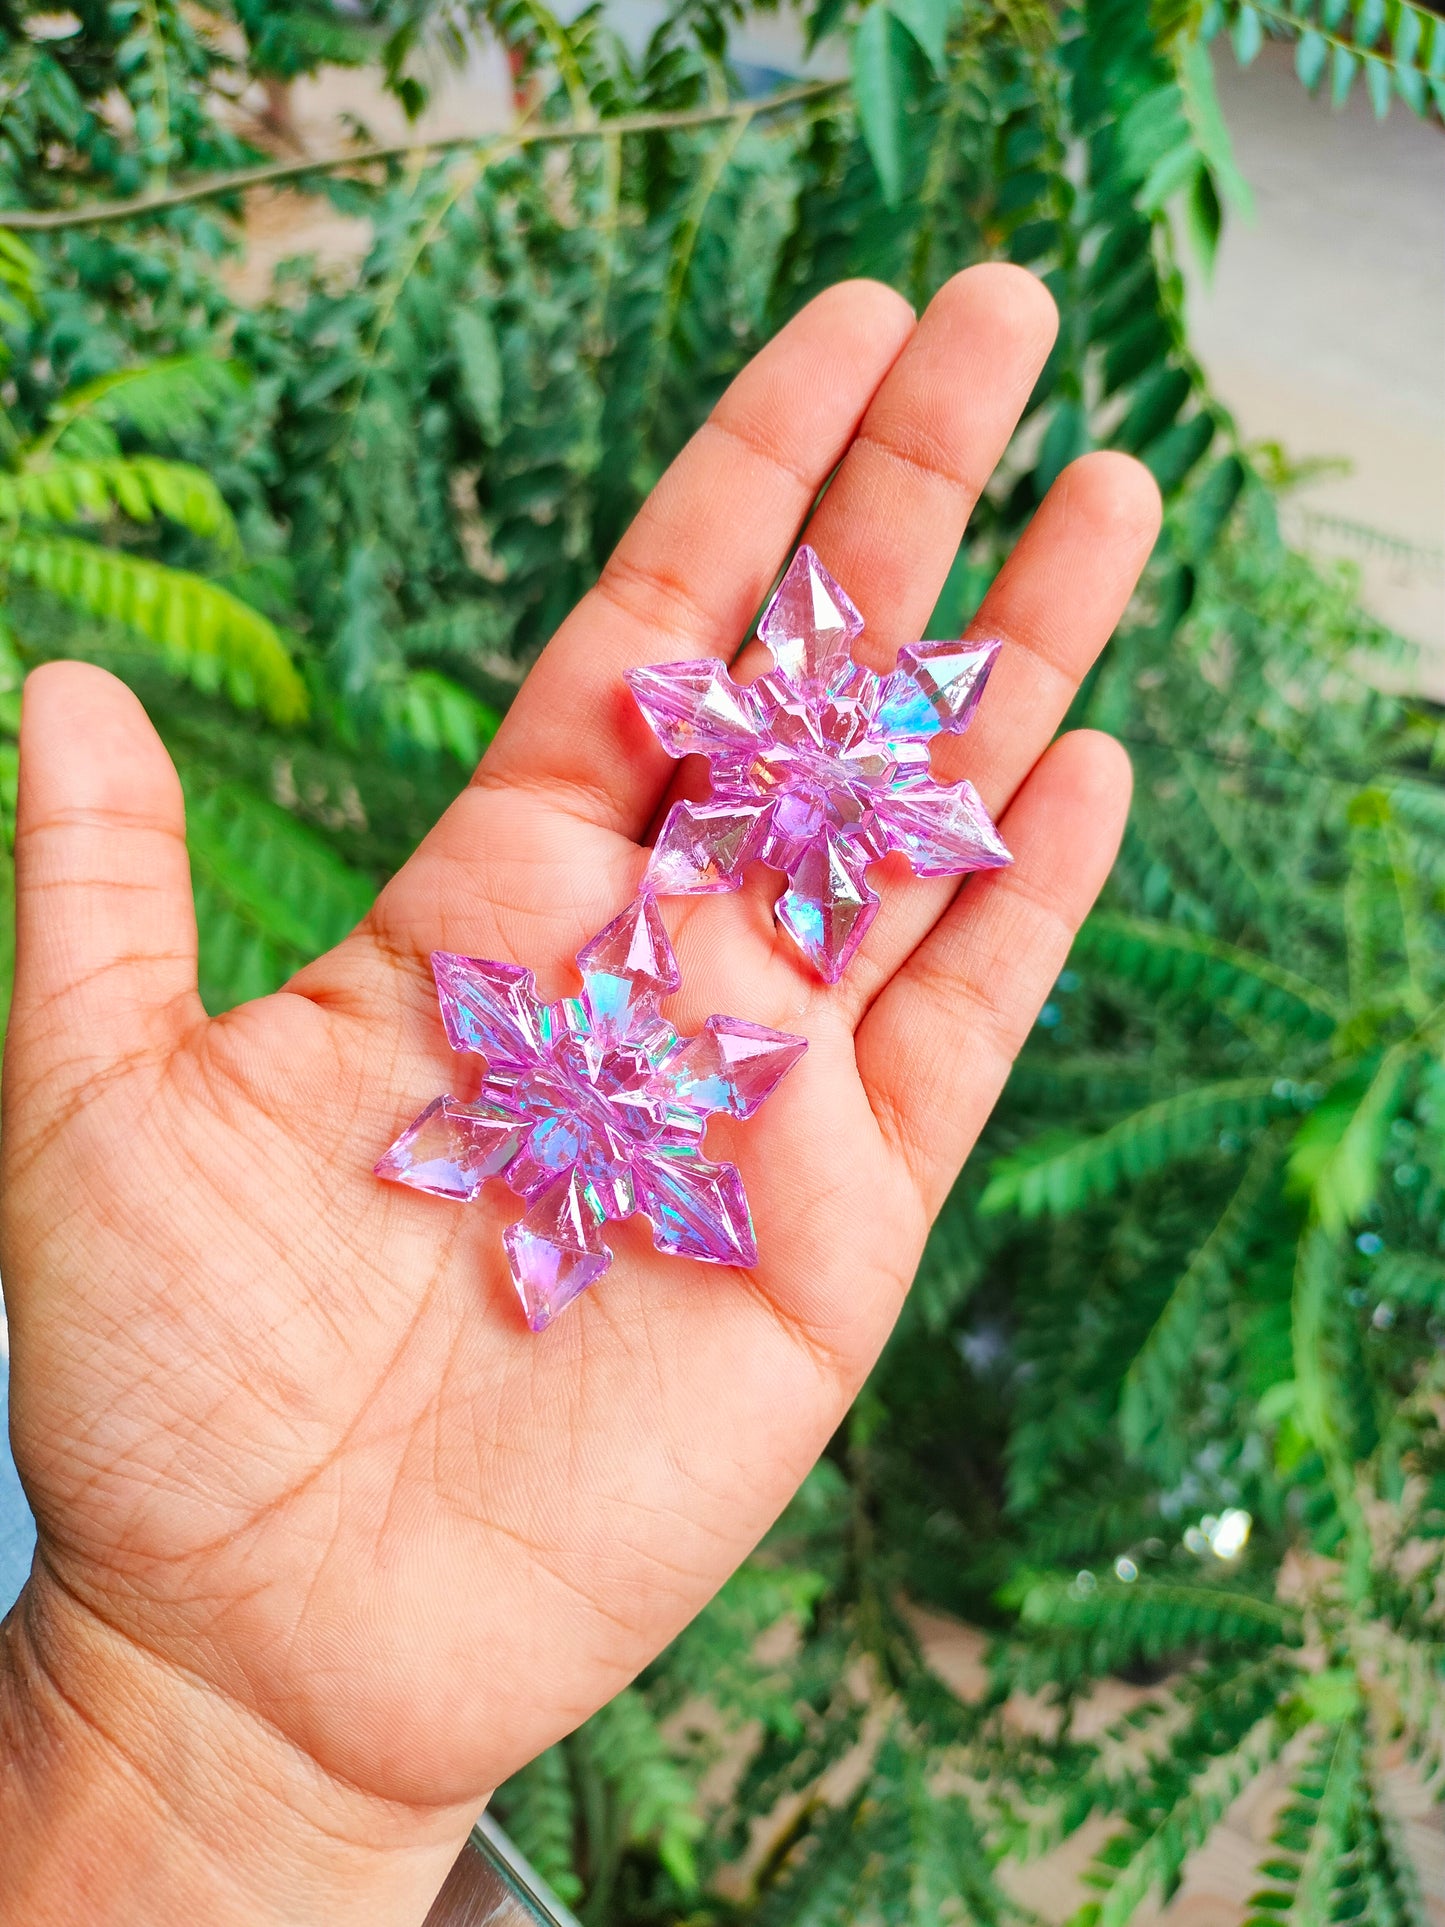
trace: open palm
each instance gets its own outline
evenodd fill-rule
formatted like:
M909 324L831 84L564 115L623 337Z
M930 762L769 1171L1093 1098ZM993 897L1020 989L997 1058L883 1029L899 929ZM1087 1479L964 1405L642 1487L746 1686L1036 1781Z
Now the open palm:
M1049 297L1019 270L979 267L946 286L920 322L885 288L853 283L820 296L744 371L653 494L602 576L539 661L478 773L356 932L276 995L209 1021L197 1000L194 922L175 772L135 700L103 672L68 663L39 671L26 690L17 848L19 963L4 1088L4 1278L13 1322L15 1447L41 1536L20 1624L41 1669L129 1666L259 1729L299 1763L449 1851L489 1788L611 1696L697 1611L777 1515L829 1437L897 1317L925 1235L1112 859L1129 791L1125 758L1107 739L1081 733L1048 747L1078 682L1120 614L1156 532L1157 502L1149 477L1123 457L1091 456L1064 472L988 599L977 626L1008 643L970 737L936 751L940 773L970 775L1001 822L1016 865L957 890L883 869L884 906L842 985L820 985L773 927L768 873L736 895L664 903L685 984L667 1014L686 1031L717 1010L808 1036L810 1052L750 1124L712 1123L708 1150L742 1168L762 1258L750 1273L659 1257L640 1218L612 1231L613 1269L541 1338L528 1334L507 1276L500 1232L521 1204L495 1185L467 1210L375 1181L374 1158L452 1075L427 960L433 948L529 964L545 997L574 991L573 954L636 890L646 837L674 774L625 690L627 666L735 649L826 481L807 536L868 619L858 655L879 668L926 623L972 506L1021 413L1053 337Z

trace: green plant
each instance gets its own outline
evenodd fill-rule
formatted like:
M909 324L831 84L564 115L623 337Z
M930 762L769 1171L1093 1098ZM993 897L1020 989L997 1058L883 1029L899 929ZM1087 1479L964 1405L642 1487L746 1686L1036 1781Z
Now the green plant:
M930 627L956 633L1056 474L1098 442L1137 452L1165 490L1167 525L1140 604L1077 711L1131 745L1140 795L1120 871L1020 1063L988 1148L947 1209L897 1337L840 1436L768 1544L643 1681L497 1795L507 1825L590 1922L994 1921L1018 1916L1000 1864L1107 1817L1092 1920L1121 1924L1148 1895L1167 1894L1236 1791L1275 1760L1289 1779L1256 1906L1268 1918L1419 1918L1382 1782L1382 1749L1403 1732L1428 1778L1445 1773L1445 1636L1439 1602L1445 1475L1436 1420L1445 1275L1441 740L1437 713L1371 680L1397 646L1358 610L1352 586L1281 544L1271 490L1192 356L1179 249L1212 258L1227 205L1248 203L1213 89L1211 59L1290 39L1303 84L1439 116L1445 104L1445 22L1402 0L1290 0L1279 5L830 0L800 10L810 43L847 42L852 83L744 96L727 58L742 8L686 0L630 48L595 7L567 23L534 0L503 0L442 22L487 20L539 104L525 139L459 145L414 166L316 169L316 189L372 223L366 258L345 278L295 262L264 303L235 304L214 265L236 234L212 171L253 161L213 111L237 77L203 20L98 9L58 43L4 18L4 192L45 268L33 294L9 252L10 444L0 506L20 536L11 593L20 661L66 649L100 656L142 690L184 771L212 1004L264 990L345 928L475 758L515 677L590 579L663 465L746 355L817 287L847 272L881 274L920 302L958 265L991 254L1036 268L1058 297L1064 326L1014 455L983 502ZM95 628L43 604L26 540L104 571L224 569L204 590L244 613L225 651L180 593L149 626ZM959 1696L939 1677L919 1607L983 1624L993 1639L987 1686ZM325 52L310 8L240 11L259 71L287 73ZM1077 1709L1106 1673L1149 1685L1136 1711L1098 1739L1077 1737ZM429 28L423 8L366 25L394 87ZM272 683L238 638L269 622L289 638ZM112 134L102 104L117 84L137 111L135 139ZM61 526L101 514L125 541L79 542ZM123 221L98 203L138 192L150 205ZM80 585L87 615L130 606ZM32 157L47 143L70 162L41 176Z
M3 581L0 585L0 748L13 775L20 675L37 648L148 647L172 675L243 710L258 710L284 729L300 723L311 705L307 688L272 621L218 580L166 558L167 536L192 537L198 549L234 568L241 556L233 515L211 477L195 464L125 450L126 432L164 440L196 429L243 385L235 369L220 361L190 356L123 369L63 393L51 406L42 430L22 440L2 414L0 430L11 460L0 476ZM275 891L270 923L290 924L290 941L268 950L238 943L219 851L244 841L239 899L252 905L267 879L265 853L278 837L304 843L306 834L278 811L275 822L257 821L260 800L212 789L202 781L191 823L199 902L207 934L207 980L216 983L218 948L227 990L248 983L258 993L308 954L322 928L339 935L364 907L365 891L349 890L345 921L315 919L318 876L335 868L323 845L310 850L311 888ZM31 304L40 298L33 257L11 239L7 257L18 292ZM284 907L288 896L312 907L313 915Z
M238 543L233 518L212 479L198 466L122 451L115 425L160 413L170 416L208 399L227 372L222 365L190 360L144 366L129 376L111 376L60 398L44 435L15 449L15 467L0 476L0 524L4 529L6 572L11 583L27 584L82 615L123 628L161 650L169 666L209 693L222 688L240 708L260 708L282 726L299 722L308 708L306 689L271 622L217 582L135 550L90 539L90 531L124 520L136 533L161 520L234 557Z

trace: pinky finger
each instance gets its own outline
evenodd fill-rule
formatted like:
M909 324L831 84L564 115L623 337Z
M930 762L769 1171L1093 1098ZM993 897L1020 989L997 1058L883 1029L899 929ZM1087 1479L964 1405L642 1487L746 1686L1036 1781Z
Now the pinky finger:
M1003 1088L1012 1063L1065 963L1073 938L1101 889L1116 855L1130 802L1131 776L1127 755L1111 737L1080 730L1053 744L1021 788L1000 827L1016 861L1011 868L973 879L874 1002L855 1038L859 1071L880 1125L910 1170L930 1218L937 1212Z

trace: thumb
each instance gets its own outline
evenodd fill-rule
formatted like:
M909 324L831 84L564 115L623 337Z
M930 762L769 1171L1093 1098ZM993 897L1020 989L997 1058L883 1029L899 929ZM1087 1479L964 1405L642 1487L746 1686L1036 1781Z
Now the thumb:
M6 1051L6 1084L17 1068L23 1085L58 1075L77 1082L131 1054L169 1050L203 1014L197 989L197 936L184 831L184 804L177 772L137 698L118 679L91 665L58 661L35 670L26 682L22 707L16 834L16 961L14 999Z

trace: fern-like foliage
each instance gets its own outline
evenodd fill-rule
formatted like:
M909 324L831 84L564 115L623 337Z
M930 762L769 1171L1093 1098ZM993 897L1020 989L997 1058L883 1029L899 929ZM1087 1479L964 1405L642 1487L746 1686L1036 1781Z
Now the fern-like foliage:
M201 961L202 992L213 1008L267 992L303 964L341 940L369 908L371 884L340 861L325 841L284 811L239 784L208 785L198 771L187 785L187 832L202 940Z
M1272 1710L1256 1721L1229 1749L1199 1761L1183 1790L1156 1777L1141 1787L1129 1824L1098 1854L1090 1874L1091 1883L1103 1890L1103 1900L1076 1913L1071 1927L1124 1927L1145 1899L1155 1894L1166 1900L1176 1891L1186 1859L1209 1835L1233 1801L1277 1755L1286 1736L1278 1716Z
M1138 1659L1156 1662L1202 1642L1214 1647L1233 1648L1298 1642L1302 1632L1298 1613L1272 1600L1218 1585L1181 1583L1150 1579L1082 1585L1077 1579L1070 1583L1044 1581L1030 1587L1022 1601L1019 1618L1025 1626L1038 1626L1062 1634L1077 1634L1086 1645L1078 1671L1092 1674L1125 1670Z
M1200 930L1105 910L1091 918L1076 947L1075 957L1139 987L1239 1012L1242 1016L1259 1015L1286 1028L1329 1036L1340 1018L1341 1009L1330 994L1266 957L1227 943Z
M309 711L308 690L272 620L220 583L156 554L143 554L105 539L118 526L140 532L160 522L197 539L234 565L241 552L234 514L213 477L197 464L124 451L116 431L121 426L154 432L164 419L179 434L193 428L242 385L238 374L201 357L186 357L112 373L61 396L48 410L48 426L27 444L10 432L14 466L0 472L0 514L6 579L28 584L60 604L153 644L167 666L208 693L222 692L241 708L261 708L278 724L296 723ZM10 630L11 650L25 653L25 638ZM85 538L63 531L84 528Z
M1098 1197L1109 1195L1123 1180L1142 1178L1177 1160L1217 1149L1223 1136L1236 1141L1253 1134L1277 1111L1290 1107L1294 1093L1278 1079L1258 1076L1231 1079L1186 1090L1149 1105L1083 1141L1054 1146L1048 1139L997 1163L979 1204L985 1214L1014 1209L1026 1216L1077 1210Z
M101 524L117 514L144 525L159 515L199 536L232 545L236 541L234 523L222 496L205 472L190 466L149 457L113 457L88 459L51 459L40 466L0 477L0 521L13 524L26 520L70 525L92 519Z
M426 751L448 750L466 769L475 765L501 720L496 710L472 692L434 669L411 670L397 693L393 710L397 726L407 741Z
M51 408L41 448L58 448L77 453L98 443L112 450L118 448L118 431L131 430L148 442L170 443L195 434L246 391L245 372L234 363L208 355L188 354L119 367L69 390Z
M242 707L262 707L279 723L303 718L308 706L306 687L269 620L223 587L189 571L88 541L36 533L20 535L9 547L8 572L86 614L121 626L153 643L167 664L209 693L222 690Z
M1168 1298L1130 1364L1120 1387L1120 1435L1125 1448L1171 1485L1183 1474L1193 1441L1188 1426L1179 1421L1189 1408L1191 1383L1202 1359L1216 1360L1229 1344L1227 1329L1220 1344L1220 1325L1226 1324L1231 1280L1243 1263L1260 1209L1266 1203L1282 1157L1279 1127L1262 1134L1224 1210L1189 1257Z
M1328 0L1229 0L1228 4L1212 9L1204 24L1211 29L1227 26L1236 54L1243 64L1251 63L1271 34L1294 42L1296 75L1309 91L1326 91L1335 107L1343 106L1356 84L1362 82L1377 116L1383 118L1397 97L1415 113L1445 116L1445 39L1437 13L1404 0L1387 5L1384 0L1363 0L1354 5Z
M544 1751L512 1778L496 1806L518 1848L561 1900L570 1903L580 1899L586 1887L576 1869L579 1827L578 1808L568 1753L564 1747L554 1746Z

